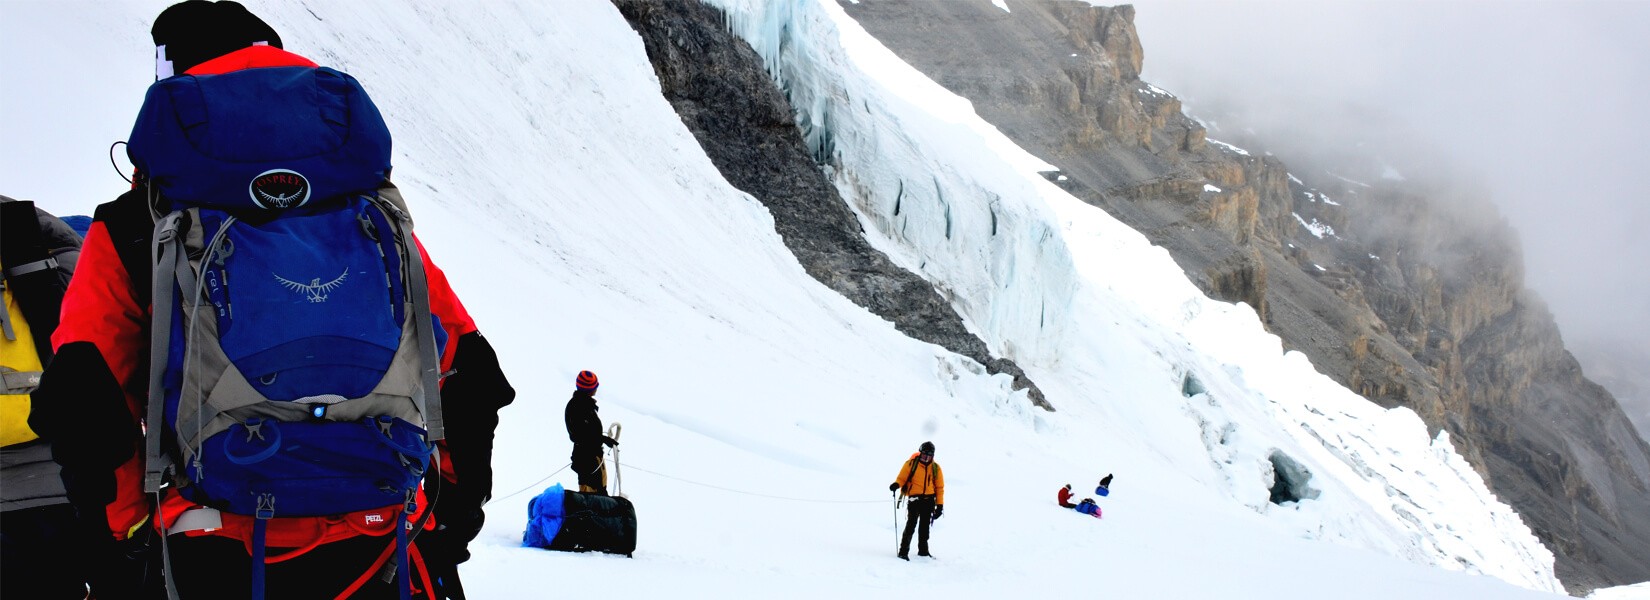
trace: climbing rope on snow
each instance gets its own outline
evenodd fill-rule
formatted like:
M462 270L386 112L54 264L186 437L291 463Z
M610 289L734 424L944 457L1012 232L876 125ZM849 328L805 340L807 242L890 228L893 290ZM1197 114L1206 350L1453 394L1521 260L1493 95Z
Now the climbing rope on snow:
M745 491L686 479L646 469L633 464L628 468L657 476L693 485L701 486L737 494L787 501L832 504L868 504L885 502L887 500L831 500L789 497ZM569 467L571 462L533 483L510 494L491 499L488 504L514 497L537 487ZM618 483L619 461L617 448L613 448L613 469L615 477L615 495L618 495ZM621 427L615 422L608 430L608 436L617 439ZM896 503L896 529L898 525L897 511L899 498Z
M569 467L571 464L571 461L560 468L530 485L510 494L489 500L486 504L510 498L532 489Z
M886 500L828 500L788 497L744 491L685 479L649 470L632 464L630 468L642 472L690 484L744 495L789 501L819 503L838 504L861 504L882 503Z

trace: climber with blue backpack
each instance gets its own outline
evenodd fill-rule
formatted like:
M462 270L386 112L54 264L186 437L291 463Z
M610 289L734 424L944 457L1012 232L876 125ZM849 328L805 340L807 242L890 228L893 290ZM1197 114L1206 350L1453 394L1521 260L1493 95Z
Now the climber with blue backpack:
M491 452L499 410L515 398L494 351L415 236L401 193L390 182L390 135L377 109L356 79L285 50L275 30L236 2L188 0L163 10L152 29L158 69L127 146L136 174L132 190L97 209L52 342L57 354L33 396L29 425L52 442L72 506L106 535L107 550L87 554L96 598L463 598L457 570L483 523L482 505L491 497Z

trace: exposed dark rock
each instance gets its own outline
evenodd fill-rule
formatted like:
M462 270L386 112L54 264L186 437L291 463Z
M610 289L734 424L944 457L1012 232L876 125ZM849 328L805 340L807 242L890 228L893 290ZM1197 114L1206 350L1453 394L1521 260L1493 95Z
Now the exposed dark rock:
M1031 153L1059 167L1063 188L1120 219L1168 250L1192 281L1214 298L1250 304L1287 347L1305 352L1320 371L1382 406L1408 406L1435 431L1443 428L1500 498L1514 507L1557 557L1556 574L1574 592L1650 579L1650 450L1608 392L1584 378L1545 308L1524 287L1518 244L1504 223L1443 208L1460 191L1389 182L1357 183L1342 165L1311 164L1312 156L1295 157L1296 179L1279 159L1207 139L1205 127L1182 114L1179 100L1137 78L1143 58L1130 7L1095 7L1083 2L1053 0L1016 2L1012 14L985 3L938 0L882 0L841 6L885 46L945 87L971 101L978 113Z
M642 37L663 93L728 182L757 198L771 211L778 232L809 275L873 313L890 321L904 334L981 362L989 372L1011 375L1014 389L1025 389L1035 405L1053 411L1039 388L1010 359L993 357L984 342L968 331L953 307L925 279L898 266L866 242L858 220L809 152L787 99L765 70L762 59L741 39L727 31L720 11L698 2L658 0L614 0L619 10Z
M1266 268L1263 257L1256 251L1241 254L1233 254L1219 264L1209 267L1206 271L1208 282L1206 290L1212 297L1230 302L1241 302L1249 304L1264 321L1266 314Z

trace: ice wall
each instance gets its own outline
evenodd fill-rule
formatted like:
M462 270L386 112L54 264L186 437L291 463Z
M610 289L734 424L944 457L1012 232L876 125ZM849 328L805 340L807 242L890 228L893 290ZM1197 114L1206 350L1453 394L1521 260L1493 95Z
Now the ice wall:
M978 155L980 145L1013 146L1000 132L975 118L971 104L938 86L890 54L869 59L849 56L842 45L812 37L813 32L833 31L832 17L811 4L751 2L751 10L729 10L729 25L757 49L797 110L797 120L813 153L831 168L836 183L868 229L872 243L900 264L932 281L995 353L1024 365L1050 365L1058 360L1076 284L1069 254L1045 208L1034 204L1003 200L1004 195L1035 196L1031 183L1013 175L1026 169L1051 170L1052 166L1025 154L1019 164L1006 164L998 155ZM875 96L867 68L905 88L898 97ZM924 112L933 118L912 122L885 108L902 97L922 103L903 107ZM954 144L932 144L932 139L950 139ZM979 182L996 181L994 188Z

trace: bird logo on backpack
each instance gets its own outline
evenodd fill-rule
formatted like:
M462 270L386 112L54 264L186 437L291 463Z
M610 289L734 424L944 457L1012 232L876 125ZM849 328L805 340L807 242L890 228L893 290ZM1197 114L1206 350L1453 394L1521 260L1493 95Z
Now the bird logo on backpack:
M276 274L275 279L283 286L293 291L306 294L310 302L314 303L325 302L327 298L327 294L342 285L347 277L349 272L347 268L335 279L322 285L319 278L312 279L310 284L304 284L286 279Z

